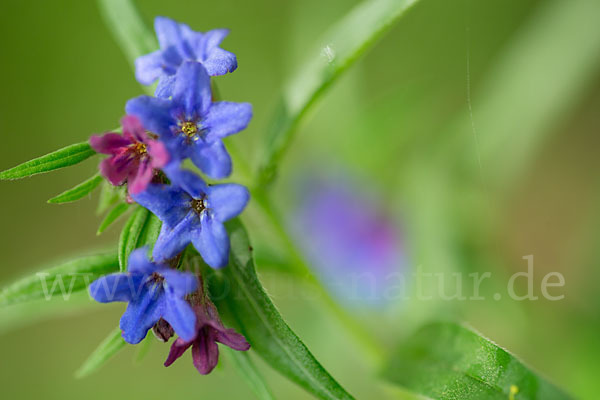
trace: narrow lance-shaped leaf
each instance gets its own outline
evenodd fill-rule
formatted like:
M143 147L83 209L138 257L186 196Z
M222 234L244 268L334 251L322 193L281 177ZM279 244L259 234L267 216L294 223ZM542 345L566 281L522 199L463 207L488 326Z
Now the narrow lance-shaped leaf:
M297 74L289 81L266 136L265 153L261 159L258 174L258 184L263 185L268 184L274 177L278 163L292 139L293 134L299 122L309 108L344 71L350 66L418 0L367 0L356 7L332 28L322 39L308 61L301 64Z
M248 339L253 349L275 369L320 399L353 399L319 363L304 344L285 322L265 292L256 275L250 249L248 237L241 223L236 219L227 224L231 242L230 262L227 268L218 271L220 279L210 282L219 286L211 288L215 301L227 322L236 326ZM227 293L227 297L216 295L219 293Z
M244 379L257 398L261 400L273 400L274 398L263 377L260 373L247 352L236 351L224 346L222 348L225 353L233 362L242 378Z
M117 328L112 331L76 372L75 375L78 378L82 378L94 372L119 351L125 347L126 343L122 337L120 328Z
M423 328L398 348L384 371L384 376L387 380L433 399L446 400L505 400L509 399L548 400L561 400L571 398L533 372L512 354L471 330L457 324L449 323L434 323Z
M121 194L122 187L116 187L112 185L107 181L104 181L102 184L97 206L96 213L98 215L102 214L124 197Z
M85 181L66 191L48 200L48 203L55 204L67 203L72 202L79 200L83 198L94 190L104 179L98 174L96 174Z
M158 238L162 225L162 221L160 221L156 215L150 213L141 233L136 247L148 246L151 251L153 247Z
M120 271L125 271L127 268L127 261L131 252L138 247L140 236L148 218L151 213L143 207L138 207L129 218L122 231L119 239L118 252L118 259Z
M0 307L0 334L2 334L20 329L37 323L43 321L51 320L55 318L77 315L84 313L88 313L98 309L98 303L91 299L87 291L80 290L80 291L73 293L66 299L61 296L54 296L49 300L42 298L11 305L7 307Z
M86 142L71 145L35 159L26 162L2 172L0 172L0 180L5 180L18 179L38 174L47 172L66 167L79 163L92 156L96 153L87 142Z
M24 278L3 289L0 293L0 305L4 306L41 299L49 300L53 297L63 297L66 301L71 294L85 289L94 280L103 275L118 271L118 262L116 254L110 253L80 258L66 263L37 273Z
M127 203L120 203L114 207L106 216L101 223L98 229L97 234L99 235L104 232L107 228L127 211L128 211L131 205Z

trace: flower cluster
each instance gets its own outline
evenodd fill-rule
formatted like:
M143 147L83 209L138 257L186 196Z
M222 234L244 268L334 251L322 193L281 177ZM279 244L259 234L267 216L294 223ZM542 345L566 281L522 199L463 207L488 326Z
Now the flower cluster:
M97 280L90 286L90 293L99 302L123 301L129 303L120 323L123 339L133 345L143 340L151 328L159 339L167 341L175 332L179 337L173 344L165 366L170 365L191 346L194 364L200 373L207 374L216 366L218 358L217 341L237 350L248 350L249 345L243 336L222 325L215 307L205 293L200 275L178 270L182 252L191 243L209 267L220 268L228 265L229 239L223 223L241 213L249 199L248 189L238 183L208 184L202 177L190 170L182 169L182 162L188 158L207 177L214 180L228 177L232 171L232 161L221 139L246 129L252 116L251 104L215 101L211 87L211 77L234 71L237 67L236 55L218 47L229 31L220 28L204 33L192 31L188 26L163 17L157 17L154 25L161 49L136 59L136 78L141 84L148 85L158 81L154 96L140 96L128 101L125 108L127 114L122 120L122 134L112 132L91 137L90 144L97 152L109 155L99 165L100 173L112 184L118 186L127 185L128 199L148 209L162 221L162 227L149 260L147 247L134 250L130 255L125 273L108 275Z

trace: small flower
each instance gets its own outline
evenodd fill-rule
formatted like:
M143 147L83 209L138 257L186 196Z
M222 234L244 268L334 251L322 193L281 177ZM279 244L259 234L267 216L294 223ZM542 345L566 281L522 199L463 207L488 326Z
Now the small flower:
M337 175L317 178L311 177L303 184L298 184L299 207L292 221L298 243L323 283L348 305L359 306L381 307L390 304L392 297L404 295L398 292L398 288L403 288L405 263L405 255L402 249L401 232L391 216L383 210L374 191L362 184L355 183L345 175Z
M203 304L194 305L194 310L196 314L196 322L197 336L191 341L187 341L182 338L178 338L172 345L167 359L164 364L167 367L184 354L189 347L192 347L192 355L193 363L196 368L201 374L205 375L209 373L214 369L218 362L219 352L217 342L225 345L237 351L246 351L250 348L250 344L246 341L245 337L234 330L225 328L222 323L215 307L208 299L204 299Z
M129 100L126 106L127 113L138 116L146 128L157 134L166 145L172 157L179 161L189 157L200 170L213 179L221 179L230 175L232 167L230 157L225 148L221 139L245 129L252 116L252 107L249 103L212 102L211 95L210 79L205 69L198 62L185 62L179 69L176 76L172 99L166 99L142 96Z
M249 199L249 192L244 186L232 183L207 186L203 180L190 171L182 170L177 173L170 172L169 176L175 185L164 185L152 184L143 192L132 196L134 200L154 213L163 223L162 228L153 250L153 256L155 260L163 260L170 259L183 250L191 242L209 266L216 268L224 267L228 264L229 244L229 239L223 223L241 213Z
M216 29L203 33L193 31L186 25L165 17L155 17L155 29L161 49L138 58L135 62L136 70L136 78L142 85L150 85L157 79L161 78L161 82L166 78L175 74L180 65L185 61L196 61L202 63L210 76L224 75L229 72L233 72L237 67L236 55L218 47L229 32L227 29Z
M90 145L96 152L111 155L100 163L99 168L102 174L111 184L118 186L127 181L129 193L138 193L144 190L154 175L154 170L164 167L169 160L169 155L164 145L160 142L149 138L139 120L135 116L127 115L121 121L123 129L123 135L116 133L107 133L103 135L93 135L90 139Z
M171 325L176 333L182 338L192 341L196 334L195 326L196 318L191 306L183 299L186 295L195 291L198 285L197 277L190 273L180 272L163 265L152 263L146 257L147 248L141 248L132 252L129 258L128 273L120 273L108 275L98 279L90 285L90 294L97 301L103 303L118 301L128 302L128 306L120 321L120 326L124 340L131 344L136 344L143 340L149 330L162 318Z

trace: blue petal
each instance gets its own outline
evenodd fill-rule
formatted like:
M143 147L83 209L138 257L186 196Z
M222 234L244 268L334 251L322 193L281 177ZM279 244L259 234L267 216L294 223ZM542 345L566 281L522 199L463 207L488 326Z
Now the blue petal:
M129 301L137 296L141 291L145 281L145 277L142 275L116 274L112 274L100 278L93 282L89 287L89 291L92 298L101 303L115 302L117 301L124 302Z
M148 246L144 246L144 247L133 250L130 255L128 261L128 271L133 274L150 275L159 269L157 265L151 262L148 257Z
M195 120L205 115L211 103L211 95L210 78L205 69L199 62L186 62L181 65L176 75L176 79L173 94L173 102L183 110L185 120L190 121Z
M189 29L186 25L178 23L171 19L159 16L155 18L155 29L161 50L165 50L171 47L177 49L177 50L183 58L188 59L193 58L194 55L189 43L185 39L182 33L182 27Z
M216 220L223 222L228 220L240 214L248 202L249 198L249 192L246 187L238 184L231 183L227 184L220 184L209 187L208 207Z
M153 256L155 260L160 261L170 259L185 249L185 248L190 241L190 232L199 221L197 215L191 211L176 225L170 227L166 224L163 224L162 228L153 250Z
M190 305L184 300L178 296L171 294L167 294L165 301L165 308L163 317L173 328L180 338L187 342L191 341L195 338L197 333L196 326L196 316Z
M202 122L202 126L206 131L206 141L211 142L238 132L246 128L252 117L252 106L248 103L221 102L217 102L212 104L207 114Z
M127 101L125 109L127 114L136 115L140 120L144 128L161 136L167 136L172 135L171 126L178 124L171 115L171 102L165 99L160 99L148 96L140 96Z
M182 297L196 290L198 286L198 278L193 273L187 272L182 272L172 269L168 269L160 273L165 279L166 284L165 287L165 291L176 296Z
M137 194L131 194L132 198L139 204L146 208L156 215L164 224L172 227L178 224L185 216L189 209L188 205L191 198L182 190L174 186L166 185L152 184L147 187L145 191Z
M154 26L161 49L164 49L170 46L175 46L182 40L181 33L179 26L177 22L167 17L157 16L154 22Z
M219 46L224 39L229 33L229 29L215 29L208 31L203 34L204 48L206 54L202 55L205 56L213 50Z
M231 159L221 140L210 143L206 143L199 140L189 147L187 153L194 164L203 172L212 179L222 179L227 177L231 174L232 168L232 164Z
M155 97L166 99L170 98L173 92L175 80L175 75L163 76L165 75L161 76L155 91Z
M229 72L232 72L236 70L238 65L237 60L235 54L220 48L216 48L211 51L203 62L203 64L207 70L209 75L212 76L224 75Z
M193 231L192 239L193 245L199 252L206 263L213 268L220 268L226 266L228 262L229 248L229 239L226 230L222 223L211 218L207 213L203 213L201 217L201 225L200 230Z
M146 287L146 289L138 299L129 303L125 312L120 319L120 326L124 340L131 344L136 344L143 340L146 335L148 330L162 317L164 310L165 294L161 285L153 284Z
M158 50L149 54L138 57L135 61L135 72L136 78L142 85L150 85L163 74L163 62L162 51Z
M197 175L191 171L179 168L169 167L165 171L173 184L178 186L186 192L192 197L196 199L202 199L209 191L207 184Z

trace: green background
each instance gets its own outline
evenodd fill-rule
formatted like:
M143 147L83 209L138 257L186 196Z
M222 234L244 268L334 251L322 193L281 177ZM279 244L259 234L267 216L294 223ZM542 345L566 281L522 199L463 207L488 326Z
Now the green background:
M598 230L600 189L598 171L600 112L600 31L594 27L594 0L551 1L533 0L422 0L331 89L303 125L273 190L284 213L296 175L309 164L328 169L342 168L365 182L387 200L386 207L403 227L408 270L419 265L439 271L492 271L494 285L484 288L487 300L476 302L408 302L370 313L349 309L388 349L426 320L439 317L463 319L579 398L595 398L600 390L599 370ZM1 170L117 126L127 99L142 94L129 65L105 27L93 1L4 1L0 6L0 76L4 77L0 99ZM100 306L90 303L83 311L17 324L22 309L0 311L0 382L3 398L91 399L120 398L249 398L251 394L226 358L211 376L199 376L187 356L167 369L162 366L168 348L156 342L143 362L135 362L135 349L126 349L94 376L76 381L72 373L118 321L123 305ZM348 0L248 1L139 1L141 12L150 25L155 15L167 15L201 31L224 26L232 30L222 47L237 54L240 69L217 80L225 99L252 102L255 114L249 129L232 139L253 163L285 78L298 68L322 33L357 2ZM8 282L57 261L115 245L119 230L114 227L98 238L95 234L100 218L94 214L95 202L88 200L61 206L45 204L47 199L93 174L98 159L92 159L77 167L16 182L1 182L2 262L0 281ZM400 398L399 391L379 382L359 345L309 290L275 269L264 268L260 275L283 316L333 376L357 398ZM491 295L527 263L521 257L534 254L536 294L544 274L558 270L565 276L564 301L494 301ZM278 398L308 398L307 394L256 359ZM259 249L270 240L250 208L246 219ZM556 25L573 36L552 37L552 10L559 10ZM469 94L475 127L474 135L468 111ZM494 136L503 138L486 153Z

